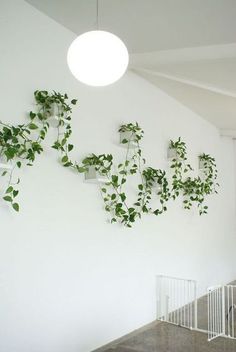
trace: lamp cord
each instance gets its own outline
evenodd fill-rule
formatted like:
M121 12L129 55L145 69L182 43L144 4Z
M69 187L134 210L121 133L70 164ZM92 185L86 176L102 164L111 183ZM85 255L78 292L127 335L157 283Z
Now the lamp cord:
M96 26L98 31L99 27L98 29L99 26L99 22L98 18L99 14L99 0L97 0L96 3Z

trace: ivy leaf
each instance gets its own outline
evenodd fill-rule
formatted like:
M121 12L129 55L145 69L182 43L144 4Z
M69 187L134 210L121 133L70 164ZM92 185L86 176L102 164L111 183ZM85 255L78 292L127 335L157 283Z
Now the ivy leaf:
M17 203L13 203L12 206L15 211L19 212L19 204Z
M13 187L11 186L9 187L8 187L5 193L11 193L13 191Z
M116 175L112 175L112 181L115 186L117 186L118 182L118 176Z
M126 197L125 193L122 193L121 192L120 197L123 203L126 199Z
M65 162L67 163L63 164L64 167L68 167L73 166L73 163L71 162Z
M13 190L13 196L14 198L18 195L19 191L17 190Z
M68 150L69 152L75 147L71 144L69 144L68 146Z
M4 196L3 199L8 202L12 202L12 197L8 196Z
M78 166L76 166L76 168L79 173L83 173L87 171L87 168Z
M68 161L68 157L67 156L63 156L61 160L63 162L61 163L66 163Z
M32 123L29 124L29 129L34 130L38 129L38 126L36 124Z
M36 116L36 114L31 111L30 110L30 114L28 115L30 115L30 119L33 120Z

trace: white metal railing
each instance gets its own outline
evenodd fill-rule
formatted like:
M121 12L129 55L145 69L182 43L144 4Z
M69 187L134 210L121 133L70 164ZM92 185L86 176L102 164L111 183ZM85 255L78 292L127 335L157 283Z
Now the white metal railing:
M157 319L163 321L183 327L209 333L208 334L208 342L220 336L236 339L236 285L220 285L208 288L207 293L207 302L206 300L206 296L202 296L203 300L200 299L199 306L201 314L199 317L199 324L204 322L204 329L198 329L198 312L197 289L197 284L195 280L190 280L168 276L158 275L156 282L156 293L157 301L156 307L157 311L156 315ZM207 309L205 309L206 303L207 305Z
M210 341L216 338L216 337L225 335L225 305L224 290L224 286L216 286L208 289L208 341Z
M214 339L219 336L222 336L234 339L236 339L236 285L228 285L224 286L218 286L212 287L208 289L208 340L210 341Z
M196 281L173 277L168 276L158 275L157 278L157 319L170 323L181 326L191 329L197 329L197 312Z
M228 337L235 339L236 337L236 286L234 285L228 285L224 287L225 295L225 335Z

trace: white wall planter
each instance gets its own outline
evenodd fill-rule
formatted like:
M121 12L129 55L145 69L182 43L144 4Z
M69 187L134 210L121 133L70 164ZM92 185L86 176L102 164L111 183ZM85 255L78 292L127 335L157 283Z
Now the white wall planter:
M66 124L68 124L68 121L64 118L58 116L59 112L56 104L53 104L52 106L51 113L48 119L48 122L51 127L56 128L58 127L59 121L60 120L61 120Z
M95 168L95 166L88 166L88 170L84 173L84 181L87 183L98 184L102 183L106 183L108 181L106 177L99 174L99 173Z
M162 191L162 186L161 185L156 183L154 187L153 186L153 190L157 193L158 193Z
M202 171L205 169L205 164L204 166L205 162L205 161L200 159L199 157L199 170Z
M176 159L178 158L177 151L175 150L176 149L168 148L167 153L167 159L169 160Z
M123 140L127 140L131 142L129 142L129 147L132 148L133 148L137 147L137 143L135 141L135 137L134 133L133 133L130 131L126 131L124 132L120 132L120 144L123 146L127 147L128 143L122 143Z

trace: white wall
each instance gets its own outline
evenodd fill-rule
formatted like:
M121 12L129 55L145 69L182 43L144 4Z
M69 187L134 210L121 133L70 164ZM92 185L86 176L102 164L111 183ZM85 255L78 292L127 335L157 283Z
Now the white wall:
M67 49L74 35L21 0L0 0L0 62L1 94L0 115L2 120L17 123L23 122L33 103L33 91L37 89L58 90L80 100L73 116L73 141L76 145L74 157L80 159L88 153L113 152L119 160L125 151L117 144L118 137L116 130L122 122L138 121L145 130L143 145L144 153L149 163L157 167L166 167L166 148L168 140L182 136L189 146L189 154L193 163L197 164L197 154L204 151L211 153L216 157L221 187L219 195L211 197L209 215L200 218L196 212L183 211L179 202L172 204L166 214L158 218L146 216L130 230L106 223L106 215L96 186L83 184L83 178L58 165L56 153L47 146L45 153L35 165L23 171L20 197L21 211L18 216L1 201L0 260L0 352L87 352L153 320L155 316L155 274L162 273L199 280L201 294L210 285L235 279L235 179L233 143L229 140L220 138L216 129L208 123L139 77L129 72L117 83L107 88L93 89L80 84L69 73L65 59ZM49 144L55 132L50 132Z

